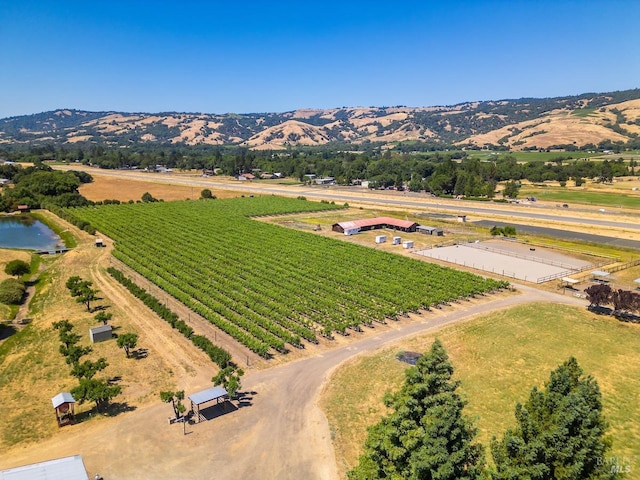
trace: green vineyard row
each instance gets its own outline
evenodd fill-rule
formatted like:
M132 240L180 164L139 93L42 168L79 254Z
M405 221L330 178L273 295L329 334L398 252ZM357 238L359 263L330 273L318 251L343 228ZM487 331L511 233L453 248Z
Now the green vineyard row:
M114 256L256 353L267 357L271 350L286 352L287 345L303 347L303 341L316 342L319 334L330 338L335 333L346 334L349 328L355 329L401 315L504 287L506 283L397 255L255 220L251 217L334 209L335 205L271 196L222 200L110 205L69 209L70 214L90 224L115 241Z

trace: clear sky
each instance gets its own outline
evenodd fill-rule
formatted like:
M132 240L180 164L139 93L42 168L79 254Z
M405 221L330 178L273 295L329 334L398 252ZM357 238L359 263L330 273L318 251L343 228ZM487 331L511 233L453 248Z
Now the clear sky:
M64 107L95 111L241 113L349 106L418 106L449 105L466 101L559 96L640 88L640 1L538 0L466 1L462 0L310 1L137 1L103 0L59 1L0 0L0 117L36 113Z

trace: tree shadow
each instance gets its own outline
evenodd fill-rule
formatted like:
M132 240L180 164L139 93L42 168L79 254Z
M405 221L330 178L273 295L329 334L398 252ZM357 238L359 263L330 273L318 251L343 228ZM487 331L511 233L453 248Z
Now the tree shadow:
M245 392L237 392L236 396L237 408L244 408L249 407L253 405L253 397L258 393L254 391L249 391Z
M17 329L14 326L5 324L0 324L0 341L5 339L8 338L16 333L17 333Z
M588 310L599 315L611 315L613 311L611 308L606 307L598 305L588 306Z
M100 410L99 411L95 405L90 410L84 411L75 415L74 423L81 423L89 420L95 416L102 415L100 416L114 417L120 414L128 412L135 411L137 407L129 404L126 402L112 402L107 405L107 407Z
M107 309L111 307L108 305L96 305L98 306L94 306L90 309L90 313L93 313L107 310Z
M140 348L135 350L130 353L131 358L138 360L143 359L148 357L148 350L143 348Z
M122 413L131 412L136 410L137 406L130 405L126 402L112 402L108 406L105 412L101 412L107 416L112 417L116 416Z

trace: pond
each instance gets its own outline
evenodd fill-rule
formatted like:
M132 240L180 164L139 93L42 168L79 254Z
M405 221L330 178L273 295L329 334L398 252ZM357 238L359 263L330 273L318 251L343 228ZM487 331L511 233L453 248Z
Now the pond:
M0 217L0 248L14 248L34 250L54 250L58 245L58 249L63 246L62 240L47 226L38 220L26 215L20 215L22 216Z

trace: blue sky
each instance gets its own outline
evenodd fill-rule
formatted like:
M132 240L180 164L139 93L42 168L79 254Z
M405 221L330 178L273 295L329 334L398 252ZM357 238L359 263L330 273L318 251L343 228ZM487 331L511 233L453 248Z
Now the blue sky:
M259 2L94 0L68 1L0 1L0 117L34 113L61 108L73 108L96 111L241 113L349 106L418 106L449 105L466 101L529 97L547 97L640 88L640 41L638 34L640 1L541 0L537 1L379 1Z

